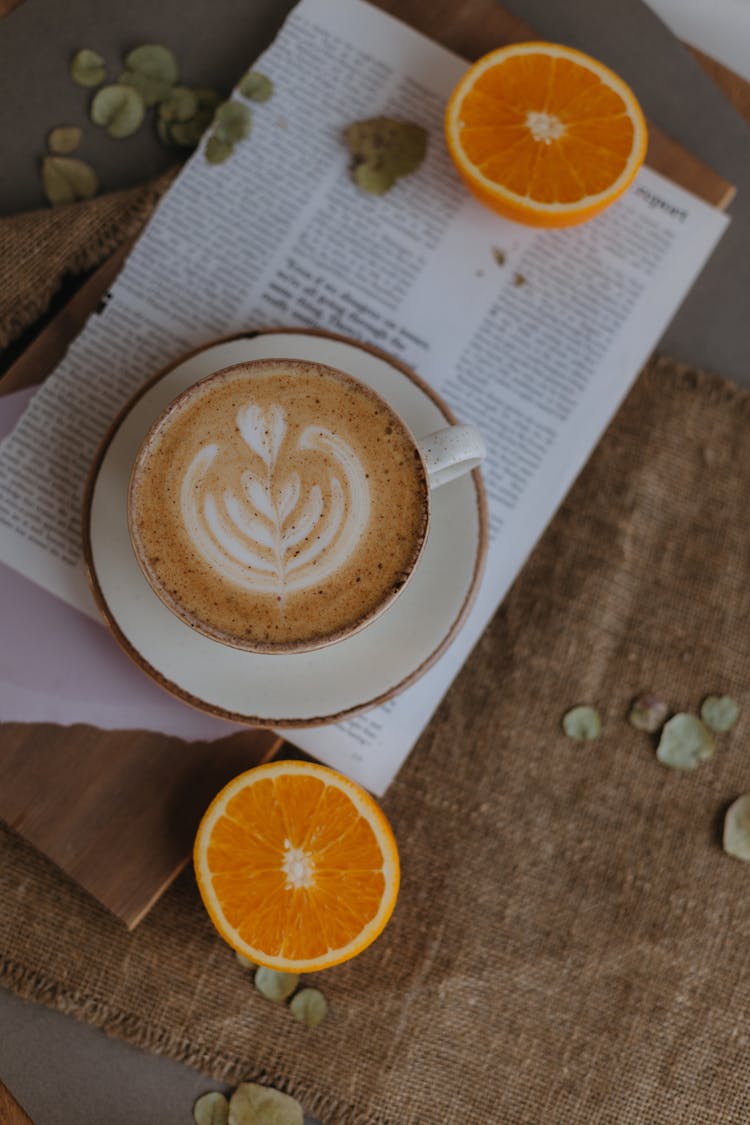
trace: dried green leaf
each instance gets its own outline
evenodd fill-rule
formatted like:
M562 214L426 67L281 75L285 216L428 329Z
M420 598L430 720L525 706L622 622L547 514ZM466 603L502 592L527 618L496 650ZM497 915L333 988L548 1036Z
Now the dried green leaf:
M345 130L344 138L355 160L372 163L379 162L389 167L398 175L405 175L419 167L426 153L427 133L421 126L384 117L377 117L354 123Z
M172 88L171 93L159 106L159 117L163 120L168 122L183 123L191 120L198 111L198 100L194 91L187 87L180 86Z
M157 115L155 124L158 138L164 144L171 147L178 147L178 143L174 138L172 134L172 125L168 122L162 121Z
M644 693L633 700L628 716L628 721L633 728L651 733L658 731L664 724L670 709L667 701L655 695L648 693Z
M250 100L261 103L269 100L273 93L273 83L268 77L261 73L250 69L238 83L238 90L240 94Z
M254 979L255 988L263 995L272 1001L279 1002L286 1000L295 990L299 982L299 978L297 974L284 973L262 966L257 969Z
M71 61L70 71L72 79L78 84L85 87L92 87L100 85L106 79L106 67L104 57L90 49L81 49L76 53Z
M193 1107L193 1117L196 1125L228 1125L229 1115L229 1103L224 1094L216 1091L211 1091L198 1098Z
M137 131L143 121L145 110L142 98L135 89L125 85L109 85L101 88L94 97L91 107L91 119L95 124L105 127L109 135L118 139L128 137Z
M562 722L563 730L568 737L577 740L592 740L598 737L601 731L601 721L599 713L595 708L587 705L581 705L573 708L564 715Z
M514 273L513 282L514 287L520 287L524 286L527 282L526 277L522 274L518 272Z
M215 101L219 98L215 91L182 87L175 87L169 98L160 105L157 120L157 132L161 140L166 144L191 149L196 147L206 129L212 121Z
M149 107L162 102L169 97L174 88L172 84L159 79L150 77L142 72L126 70L117 77L117 83L135 89L140 96L145 106Z
M66 204L80 200L92 198L98 190L98 179L93 169L86 163L77 158L61 156L46 156L42 163L42 176L45 193L48 200L52 205Z
M198 103L199 109L209 109L213 110L220 104L222 97L220 93L212 88L198 87L192 87L193 91Z
M304 1117L301 1105L296 1099L271 1088L252 1083L241 1083L230 1099L228 1125L304 1125Z
M744 861L750 862L750 794L744 794L735 800L726 812L723 833L723 848L726 853Z
M192 116L186 120L163 120L161 116L157 117L157 133L164 144L191 149L195 148L213 119L215 109L221 100L221 96L217 91L207 88L192 88L191 92L195 99L197 108ZM160 115L169 103L169 99L160 109ZM232 153L230 147L227 155Z
M493 257L497 265L503 267L506 261L506 255L504 251L497 247L492 248Z
M372 194L383 194L391 188L398 178L411 174L419 168L426 154L428 137L427 131L422 126L385 117L377 117L353 123L344 131L344 139L353 157L351 172L353 178L360 188Z
M220 164L227 160L231 155L235 146L221 139L214 134L207 140L205 151L206 160L212 164Z
M352 175L355 182L363 191L373 195L383 195L393 187L397 178L393 172L384 168L379 168L367 163L361 163L353 168Z
M322 992L315 988L307 987L302 989L292 997L289 1006L294 1017L309 1028L316 1028L325 1018L328 1011L327 1003Z
M678 713L667 722L662 731L657 751L657 758L664 765L675 770L694 770L701 762L711 758L714 750L714 736L695 715L684 713Z
M133 49L124 59L127 71L137 72L149 78L171 85L176 84L179 76L179 70L176 57L170 49L162 45L154 44L144 44Z
M251 112L248 107L239 102L230 100L219 105L214 116L214 133L218 139L228 143L234 143L244 139L249 135L251 126Z
M77 126L59 126L52 129L48 135L47 142L50 153L57 155L66 155L72 153L79 147L82 137L82 129Z
M196 148L210 119L210 115L208 121L202 121L197 117L185 123L175 123L169 127L170 143L178 147L189 149Z
M254 969L258 968L257 963L246 957L239 952L235 952L236 961L244 968L249 969Z
M739 715L739 708L736 702L729 696L722 696L710 695L703 701L700 713L703 721L707 727L716 732L722 733L730 730L735 724Z

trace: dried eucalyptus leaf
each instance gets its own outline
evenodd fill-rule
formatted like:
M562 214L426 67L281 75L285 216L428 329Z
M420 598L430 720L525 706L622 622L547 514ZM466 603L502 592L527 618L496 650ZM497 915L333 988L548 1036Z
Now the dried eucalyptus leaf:
M272 1001L279 1002L286 1000L295 990L299 982L299 978L297 974L284 973L262 966L257 969L254 979L255 988L263 995Z
M195 99L196 107L194 114L189 119L169 121L157 118L157 132L164 143L179 147L192 149L197 146L206 130L212 122L215 108L221 100L221 95L217 91L207 88L192 88L191 92ZM169 100L160 107L160 114L169 104ZM187 103L183 103L183 111Z
M210 119L209 115L208 121L203 121L198 116L185 123L175 123L169 127L171 143L179 147L190 149L196 148Z
M723 833L723 848L726 853L742 860L750 862L750 794L744 794L735 800L726 812Z
M325 1018L328 1011L327 1003L322 992L316 988L308 987L302 989L292 997L289 1006L294 1017L309 1028L316 1028Z
M193 1117L196 1125L228 1125L229 1115L229 1102L223 1093L212 1091L203 1095L196 1100L193 1107Z
M628 721L634 728L650 733L654 733L660 729L666 720L670 708L667 701L655 695L648 693L644 693L636 698L632 704L628 716Z
M204 130L193 121L185 123L171 123L162 121L157 118L156 125L157 135L162 143L172 148L194 149L202 137Z
M172 131L173 126L168 122L164 122L157 115L156 120L156 129L159 140L164 144L171 147L178 147L178 142L173 138Z
M728 731L735 725L739 715L739 708L736 702L729 696L723 696L709 695L702 703L700 714L703 721L711 730L721 733Z
M220 164L227 160L231 155L234 149L234 145L223 140L214 134L207 140L205 151L206 160L212 164Z
M190 121L198 111L198 100L193 90L183 86L173 87L168 97L160 104L159 115L161 119L169 122L182 123Z
M302 1107L296 1099L271 1088L252 1083L241 1083L230 1099L228 1125L304 1125L304 1117Z
M141 97L145 106L149 107L162 102L169 97L174 88L172 84L159 79L150 77L138 71L125 70L118 76L117 83L135 89Z
M345 141L356 161L377 162L389 168L398 176L409 174L420 166L426 153L427 143L427 132L423 127L385 117L377 117L353 123L344 132Z
M198 103L199 109L214 109L220 104L222 97L220 93L212 88L198 87L192 87L193 91Z
M48 135L47 142L50 153L57 155L66 155L72 153L79 147L82 137L82 129L77 126L59 126L52 129Z
M238 89L240 94L250 100L261 103L269 100L273 93L273 83L266 75L250 69L239 82Z
M368 163L361 163L352 169L352 175L355 182L362 190L370 194L377 195L385 194L395 184L397 177L390 169L375 167Z
M101 88L94 97L91 107L91 119L95 124L105 127L109 135L118 139L128 137L137 131L143 121L145 110L144 103L139 93L133 88L126 85L109 85Z
M251 113L247 106L239 102L230 100L220 104L216 110L214 118L214 133L218 139L228 143L234 143L244 139L249 135L251 126Z
M235 951L235 956L237 961L243 968L250 969L254 969L258 968L257 964L253 961L240 953Z
M377 117L353 123L344 131L344 139L353 157L351 172L354 180L363 190L376 194L382 194L393 186L397 179L412 173L418 169L426 155L428 136L427 132L422 126L385 117Z
M213 118L213 108L209 106L199 107L195 115L186 121L170 120L162 116L161 109L156 118L156 124L157 134L162 143L170 146L188 149L195 149ZM233 146L229 145L225 156L224 149L220 148L214 153L212 147L212 154L221 158L214 159L210 162L219 163L232 153Z
M712 758L714 749L714 736L696 716L686 713L678 713L667 722L662 731L657 751L657 758L664 765L675 770L694 770L701 762Z
M104 57L90 49L81 49L76 53L71 61L70 71L72 79L78 84L85 87L93 87L101 84L106 79L106 67Z
M42 176L45 193L48 200L52 205L71 203L80 200L92 198L98 190L98 179L93 169L86 163L77 158L61 156L46 156L42 163Z
M125 58L125 66L128 71L140 73L149 78L171 85L176 84L179 76L179 70L176 57L170 49L162 45L154 44L144 44L133 49Z
M581 705L570 709L564 716L562 722L563 730L568 737L577 740L592 740L598 737L601 732L601 719L597 709L587 705Z

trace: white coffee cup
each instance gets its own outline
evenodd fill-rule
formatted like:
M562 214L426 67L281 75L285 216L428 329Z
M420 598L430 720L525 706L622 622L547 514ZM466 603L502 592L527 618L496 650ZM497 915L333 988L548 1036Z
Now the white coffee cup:
M349 374L318 363L280 358L251 361L218 371L181 393L153 424L136 457L131 476L128 505L130 535L138 564L157 597L189 626L223 644L250 651L273 653L304 652L342 640L363 629L393 603L415 570L427 538L432 512L429 492L478 467L487 453L480 433L471 425L452 425L417 439L396 411L371 389Z

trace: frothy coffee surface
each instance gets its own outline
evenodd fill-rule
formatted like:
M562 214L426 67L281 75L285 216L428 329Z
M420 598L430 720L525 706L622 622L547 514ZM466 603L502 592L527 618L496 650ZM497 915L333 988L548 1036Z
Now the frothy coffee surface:
M231 367L178 400L152 431L139 456L131 483L131 531L141 564L165 602L191 625L226 643L259 648L322 644L370 617L405 582L421 549L426 532L427 486L423 465L404 426L380 398L341 374L322 365L290 360L269 360Z

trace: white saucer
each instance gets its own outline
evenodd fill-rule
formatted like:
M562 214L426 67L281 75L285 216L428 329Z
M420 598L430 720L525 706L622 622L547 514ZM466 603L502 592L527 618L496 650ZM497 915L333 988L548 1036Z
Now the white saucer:
M231 364L259 358L301 358L325 363L343 370L370 385L394 407L418 438L455 420L448 407L415 374L378 350L327 334L283 329L246 334L208 345L155 376L124 409L103 445L91 473L84 511L84 552L93 593L117 640L138 665L166 689L196 707L229 719L257 726L290 727L335 722L390 699L426 671L455 636L477 592L487 543L484 493L477 471L441 487L434 493L429 537L414 575L394 604L363 631L337 644L307 654L259 655L226 647L198 633L174 616L151 591L135 560L128 535L126 503L129 472L139 446L152 422L177 395L202 377Z

